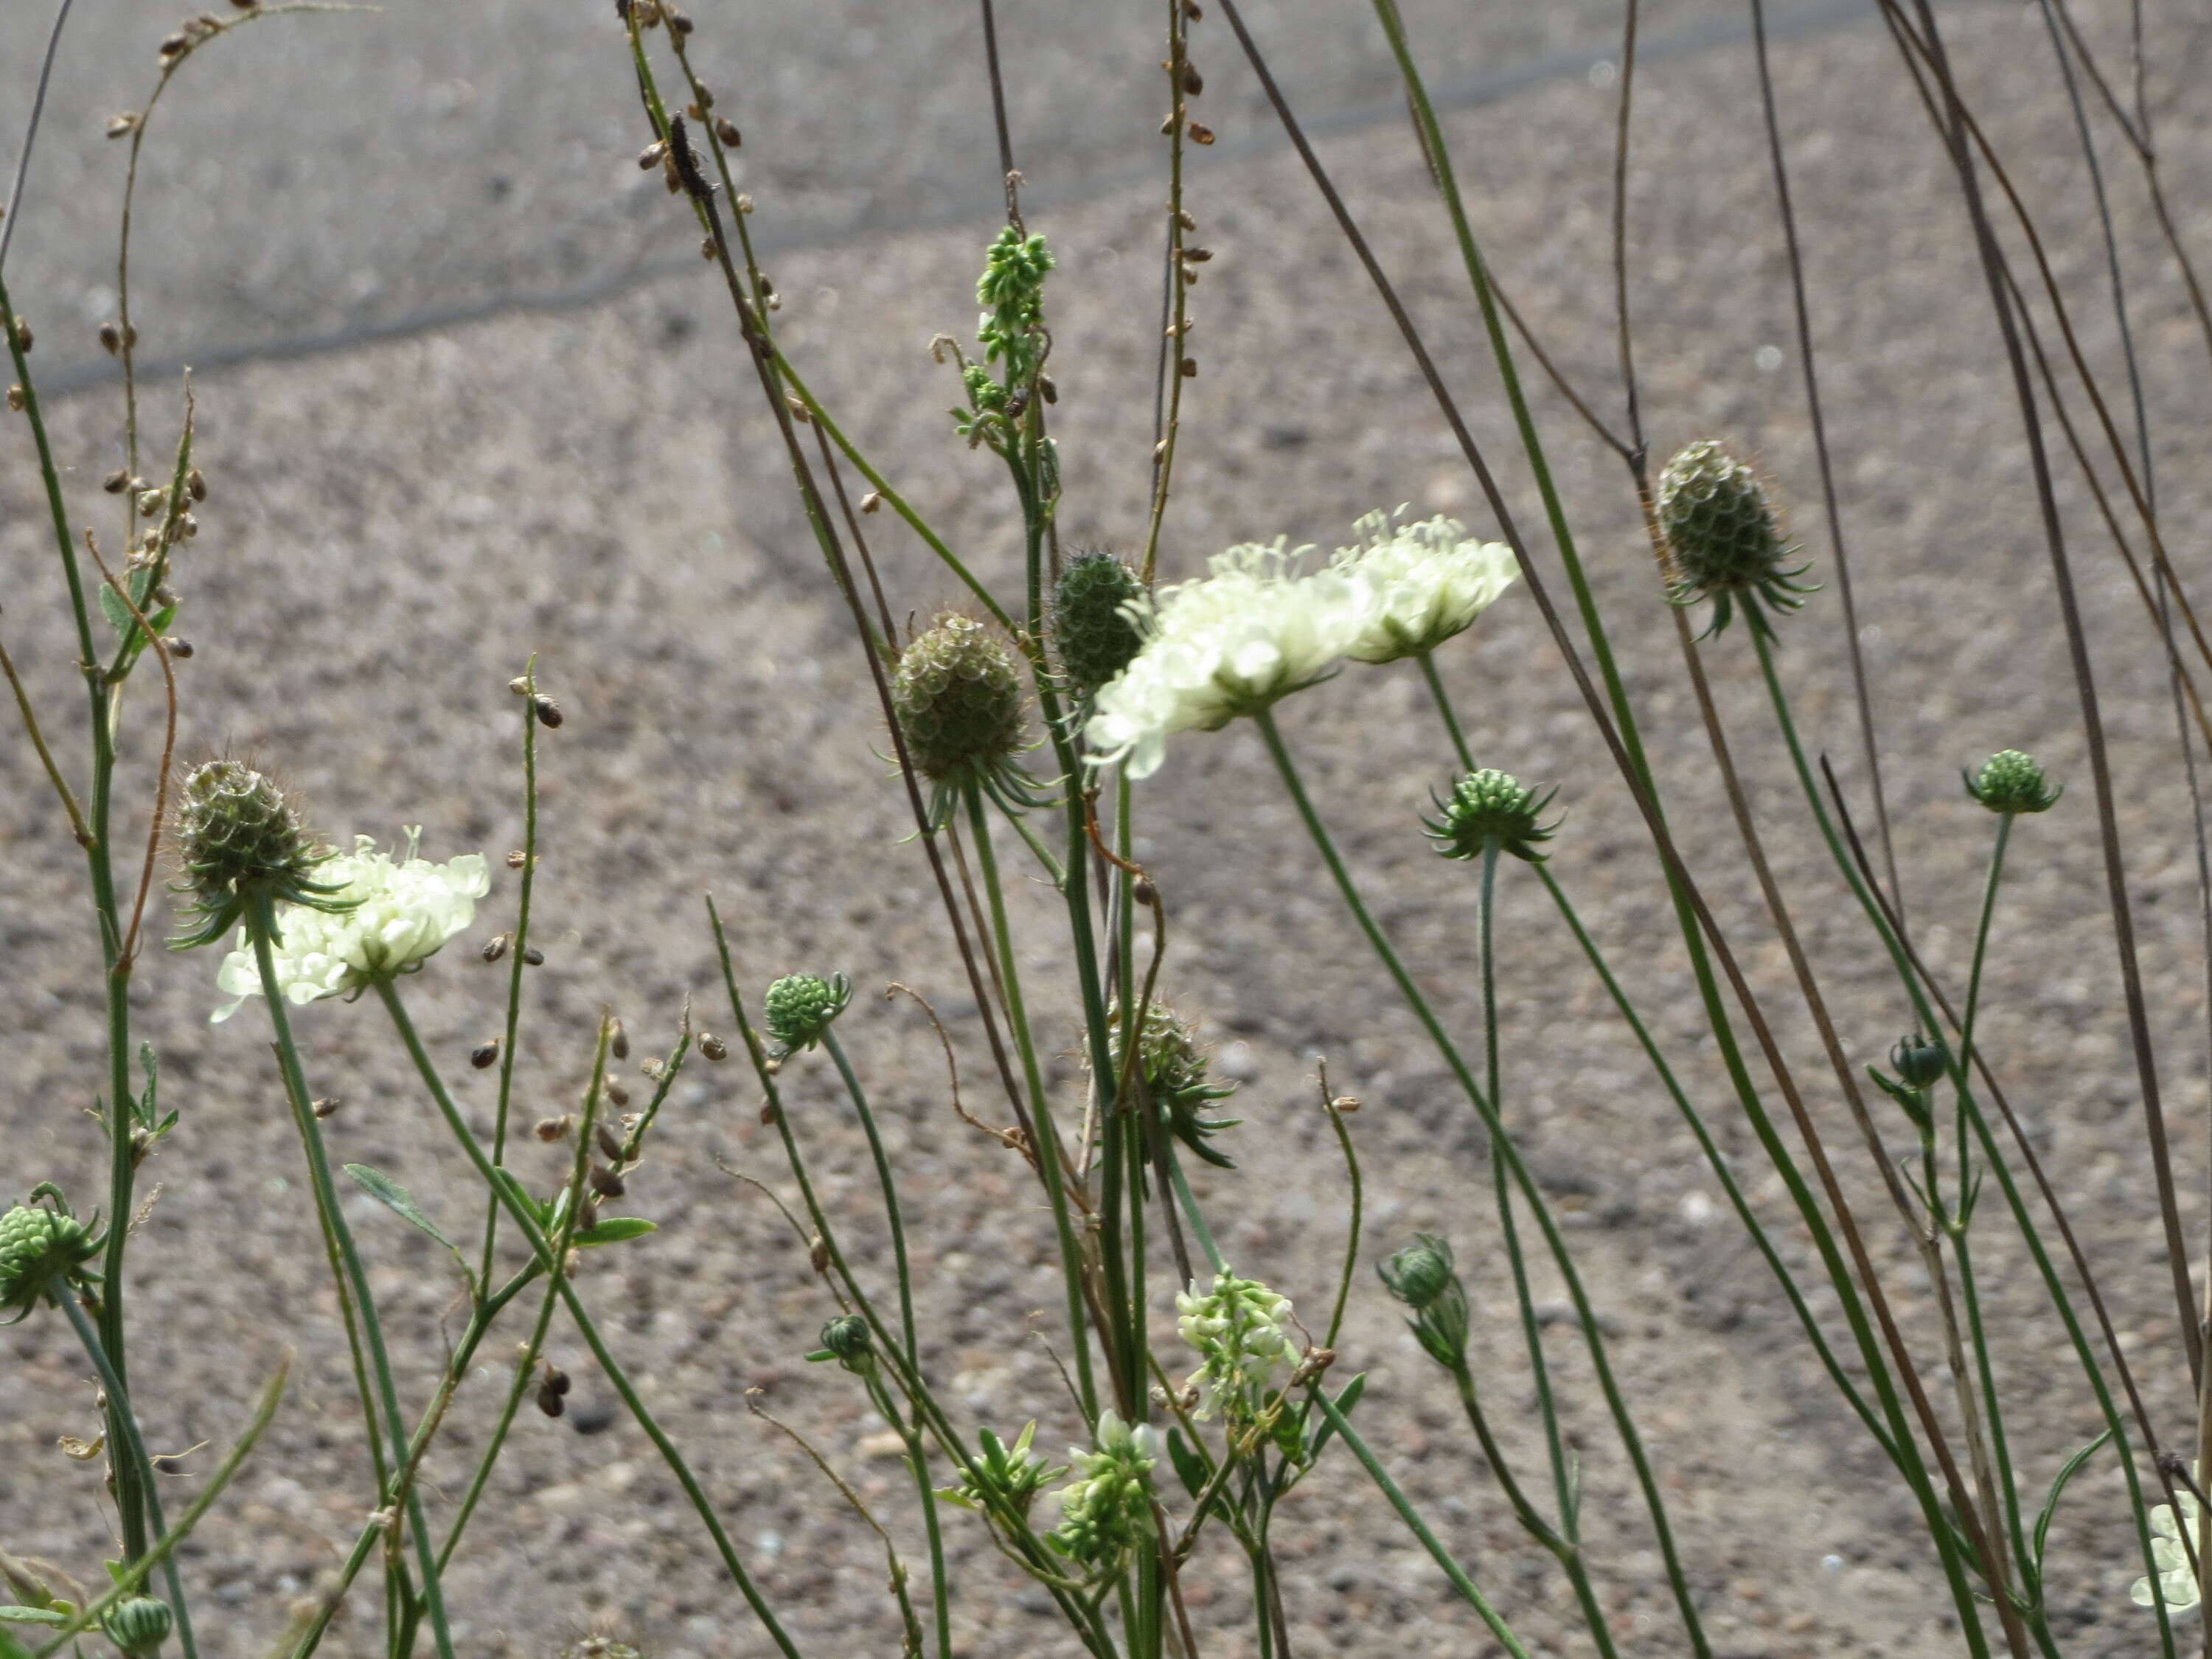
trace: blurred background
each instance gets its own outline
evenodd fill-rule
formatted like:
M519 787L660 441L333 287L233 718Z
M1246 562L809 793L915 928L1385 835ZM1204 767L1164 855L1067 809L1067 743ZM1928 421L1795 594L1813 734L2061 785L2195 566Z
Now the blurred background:
M602 1009L664 1050L687 1004L726 1033L699 898L730 917L742 978L848 970L862 990L843 1026L913 1199L929 1361L976 1420L1047 1446L1077 1431L1027 1315L1057 1299L1048 1230L997 1143L961 1128L929 1029L874 993L896 978L926 990L952 1030L974 1110L984 1063L857 653L800 516L718 279L658 175L635 165L647 131L611 0L399 2L382 11L266 18L194 54L146 139L131 271L149 455L175 441L180 368L195 368L203 532L181 563L180 754L251 753L281 771L333 836L422 824L430 856L483 848L499 878L477 926L409 986L410 1001L471 1115L490 1095L463 1058L491 1029L503 983L475 945L513 922L517 708L504 687L532 654L568 719L544 741L546 963L533 985L519 1111L567 1109ZM1957 769L2004 746L2031 749L2071 788L2059 811L2021 830L1983 1027L2108 1288L2121 1337L2164 1421L2188 1419L2158 1220L2029 461L1956 184L1871 0L1778 0L1770 9L1848 545L1903 863L1905 900L1936 971L1963 974L1987 842ZM1507 881L1507 1115L1568 1216L1620 1364L1680 1505L1691 1570L1725 1659L1948 1658L1959 1647L1917 1520L1807 1354L1709 1173L1532 884ZM845 429L988 580L1018 571L1018 520L996 462L964 448L944 412L958 394L927 344L965 335L1002 210L977 15L972 4L692 0L695 59L744 134L742 185L787 349ZM1146 863L1176 924L1168 991L1242 1086L1238 1169L1201 1183L1239 1269L1325 1306L1349 1216L1316 1061L1365 1103L1363 1263L1440 1230L1469 1265L1482 1342L1509 1345L1480 1139L1408 1016L1382 992L1247 730L1191 736L1143 787ZM288 1348L294 1400L226 1504L191 1543L210 1659L266 1651L359 1526L364 1486L343 1347L275 1079L253 1020L210 1030L210 954L149 958L139 1016L182 1116L132 1261L157 1449L225 1439ZM1194 32L1217 143L1189 153L1204 270L1163 576L1285 532L1325 547L1362 513L1407 501L1490 532L1473 479L1217 16ZM781 1220L724 1168L780 1179L742 1068L697 1065L673 1098L630 1202L662 1231L594 1266L586 1288L810 1652L890 1650L897 1639L873 1544L781 1438L744 1413L749 1389L836 1462L913 1546L882 1426L839 1378L799 1362L829 1310ZM1826 587L1786 629L1784 661L1807 736L1863 811L1867 783L1794 337L1747 10L1653 0L1644 7L1630 174L1631 297L1655 457L1718 434L1759 460ZM1158 339L1161 15L1095 0L1000 0L1013 151L1059 262L1049 291L1070 544L1142 542ZM1563 371L1608 424L1622 419L1613 309L1611 196L1621 9L1613 0L1407 0L1471 210L1500 281ZM670 1485L572 1340L554 1356L578 1378L568 1418L526 1417L449 1583L469 1653L547 1659L585 1628L618 1630L665 1659L765 1651ZM1940 7L1969 95L2000 145L2075 310L2084 356L2130 422L2097 187L2106 187L2167 544L2202 574L2212 483L2203 465L2206 349L2130 159L2089 97L2089 149L2053 52L2051 12L2015 0ZM179 17L151 0L81 0L63 42L7 274L40 380L75 522L122 537L125 508L98 490L119 454L120 397L95 331L115 306L123 144ZM1725 1145L1756 1159L1725 1097L1643 836L1525 594L1511 594L1443 658L1480 760L1555 785L1569 816L1553 866L1629 976L1630 990L1721 1120ZM1379 29L1346 0L1249 0L1247 17L1436 353L1524 525L1540 521ZM2201 1230L2204 991L2189 803L2156 638L2077 471L2062 463L2063 509L2105 695L2185 1213ZM15 1187L53 1179L88 1209L105 1154L86 1109L99 1066L97 970L80 860L13 726L0 738L0 1145ZM1451 768L1411 670L1363 672L1285 705L1286 728L1346 849L1433 994L1464 1024L1473 925L1458 866L1433 859L1414 816ZM1684 845L1773 1006L1791 985L1729 828L1623 469L1553 387L1534 390ZM1342 1363L1370 1372L1391 1469L1548 1651L1571 1652L1571 1613L1500 1506L1447 1389L1372 1288L1356 1303ZM1491 1650L1368 1488L1317 1482L1284 1512L1293 1621L1317 1650L1461 1659ZM0 1546L97 1575L107 1524L96 1468L53 1449L92 1431L91 1389L51 1322L0 1332ZM1900 1035L1899 1006L1778 759L1740 634L1709 650L1773 854L1856 1058L1873 1062ZM433 1215L474 1225L467 1188L371 1007L315 1007L299 1019L316 1091L342 1098L332 1149L404 1179ZM2095 62L2125 86L2138 24L2163 173L2188 246L2212 252L2211 22L2200 6L2085 0L2071 8ZM38 483L20 423L0 425L0 629L65 745L81 702ZM1569 1320L1548 1340L1587 1457L1592 1545L1625 1650L1676 1659L1662 1584ZM2097 1431L2024 1255L1996 1240L1983 1258L2032 1487ZM2139 1659L2141 1571L2108 1462L2086 1474L2052 1533L2071 1659ZM366 1199L356 1220L416 1399L458 1324L449 1272ZM955 1632L975 1659L1039 1659L1063 1650L1048 1603L971 1532L954 1546L975 1590ZM865 1151L817 1066L785 1073L833 1206L883 1272ZM495 1358L464 1391L430 1472L434 1514L455 1498L507 1373ZM19 4L0 43L0 161L13 161L46 19ZM954 596L925 549L870 521L893 605L924 617ZM1192 1593L1207 1659L1246 1659L1236 1562L1210 1560ZM1926 1279L1869 1182L1876 1255L1917 1342L1932 1329ZM159 747L150 673L133 687L125 789L142 829ZM1065 965L1036 894L1018 918L1042 988ZM1783 1016L1782 1040L1812 1079L1821 1063L1808 1025ZM325 1652L381 1651L372 1619L339 1626ZM1801 1269L1778 1182L1751 1184Z

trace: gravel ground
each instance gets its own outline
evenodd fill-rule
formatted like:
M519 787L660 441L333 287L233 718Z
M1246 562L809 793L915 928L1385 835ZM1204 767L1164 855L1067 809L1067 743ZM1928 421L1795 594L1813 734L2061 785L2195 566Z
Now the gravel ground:
M532 311L286 362L241 363L198 382L201 460L213 491L180 583L197 652L181 671L186 756L230 747L278 765L327 828L422 826L432 854L518 845L514 706L504 684L532 652L568 719L543 745L547 954L532 983L520 1109L571 1101L589 1060L592 1022L611 1007L644 1053L671 1040L685 1000L723 1030L700 894L732 918L740 975L842 968L863 988L842 1030L910 1193L927 1362L975 1421L1074 1433L1030 1312L1056 1305L1050 1231L1009 1156L954 1120L926 1024L871 994L895 977L947 1014L980 1112L985 1068L973 1006L933 921L857 658L703 267L551 314ZM2013 897L2000 927L1984 1033L2106 1281L2154 1410L2187 1419L2096 853L2090 788L2027 464L1954 187L1892 48L1869 26L1778 52L1846 523L1913 924L1939 974L1964 976L1989 823L1959 796L1958 765L2007 744L2033 750L2073 785L2016 839ZM1960 1650L1914 1518L1811 1360L1717 1189L1530 880L1503 884L1507 1102L1530 1157L1572 1225L1613 1350L1660 1465L1717 1650L1732 1659L1954 1654ZM600 7L455 9L442 56L412 17L273 23L250 33L320 57L263 60L281 95L179 106L175 181L211 156L323 180L289 206L276 184L221 208L251 234L149 234L152 354L522 289L572 236L562 278L657 263L693 237L659 191L624 183L636 129ZM1478 1136L1407 1012L1378 984L1255 738L1241 726L1172 750L1145 787L1140 852L1173 919L1168 987L1244 1084L1239 1170L1204 1183L1231 1259L1324 1308L1348 1216L1313 1057L1363 1100L1364 1259L1420 1227L1449 1232L1478 1301L1478 1347L1514 1454L1540 1457L1497 1257ZM989 457L959 446L942 416L955 390L924 349L964 328L986 222L872 230L854 191L904 203L973 191L991 169L962 15L820 7L745 35L702 8L697 50L746 114L787 349L863 447L988 580L1016 571L1018 526ZM142 1026L182 1115L134 1257L143 1408L157 1448L221 1441L288 1347L291 1402L186 1555L210 1656L265 1652L301 1594L343 1553L364 1505L344 1346L300 1190L290 1132L252 1019L211 1030L206 956L149 962ZM803 1364L826 1309L788 1231L725 1166L781 1185L756 1088L736 1065L689 1071L631 1202L663 1230L586 1274L648 1396L692 1456L776 1606L809 1652L896 1641L878 1553L744 1390L828 1455L918 1552L879 1425L842 1379ZM1226 541L1334 539L1372 506L1409 501L1480 521L1479 497L1386 319L1209 19L1198 33L1222 153L1196 168L1190 198L1216 252L1197 293L1176 509L1164 559L1176 574ZM1656 450L1723 432L1760 457L1820 573L1831 558L1772 220L1756 96L1740 46L1651 65L1639 82L1634 184L1643 416ZM569 1416L526 1414L449 1583L462 1650L541 1656L596 1621L666 1657L770 1650L687 1525L671 1480L571 1337L556 1356L577 1378ZM1017 97L1016 141L1070 193L1040 217L1060 260L1053 281L1070 541L1141 539L1156 329L1157 185L1113 183L1152 93L1142 29L1069 53ZM1558 786L1567 816L1553 863L1716 1121L1793 1264L1808 1264L1756 1149L1698 1042L1695 1000L1641 836L1525 595L1501 604L1444 663L1484 762ZM2186 1216L2205 1224L2203 1022L2186 800L2142 610L2069 470L2059 484L2097 654ZM1612 93L1582 78L1454 114L1450 135L1500 277L1565 373L1616 410L1607 240ZM1 750L10 997L0 1097L15 1185L58 1178L88 1198L102 1166L89 1119L100 1021L74 854L22 744ZM1468 875L1424 850L1413 817L1449 759L1410 670L1351 673L1286 705L1283 724L1358 872L1424 981L1468 1029L1474 919ZM1791 1006L1786 965L1717 794L1620 466L1547 391L1538 398L1686 848L1771 1008ZM1540 1650L1578 1652L1570 1605L1517 1536L1437 1380L1379 1294L1362 1296L1339 1346L1393 1470ZM1345 1653L1492 1651L1368 1487L1316 1482L1285 1509L1292 1624ZM1955 6L1947 25L2066 283L2081 300L2083 346L2118 384L2110 318L2093 304L2103 271L2075 138L2039 16L2011 5ZM1518 512L1540 524L1418 152L1401 125L1346 131L1322 147L1437 351ZM109 1540L94 1469L52 1449L94 1422L82 1363L50 1318L0 1337L0 1542L91 1568ZM1707 649L1754 806L1841 1028L1874 1060L1908 1021L1854 924L1762 715L1745 641ZM465 1230L473 1212L418 1089L369 1006L299 1017L336 1155L387 1170ZM2188 436L2202 418L2202 342L2117 155L2110 166L2157 448L2160 514L2192 579L2212 501ZM2097 1428L2028 1264L1991 1223L1983 1266L2023 1479L2032 1490ZM1591 1546L1625 1653L1677 1655L1649 1538L1574 1331L1547 1338L1583 1448ZM12 266L18 298L69 366L114 155L57 127ZM2150 1650L2115 1474L2094 1466L2053 1528L2053 1596L2070 1654L2135 1656ZM8 640L37 696L73 708L33 473L0 473ZM355 1200L406 1389L459 1328L441 1254ZM1785 628L1787 676L1807 738L1864 799L1833 584ZM492 1030L504 977L458 946L408 988L467 1111L488 1121L490 1086L463 1062ZM1295 92L1328 109L1386 85L1357 9L1253 8L1263 40L1294 42ZM787 1097L834 1210L880 1276L869 1168L818 1060L793 1063ZM1067 1652L1048 1606L956 1528L968 1596L954 1610L962 1650L982 1657ZM1456 73L1603 38L1595 3L1498 9L1455 31L1441 12L1415 22ZM50 411L82 514L106 507L116 401L82 395ZM1906 1239L1844 1158L1916 1351L1937 1370L1931 1309ZM1055 1084L1080 1087L1042 896L1019 906ZM1193 1616L1209 1659L1243 1659L1243 1581L1233 1559L1203 1555ZM428 1475L434 1512L465 1478L501 1392L491 1358ZM922 611L952 597L925 552L887 524L876 537L896 607ZM2212 157L2194 95L2160 108L2162 168L2179 196ZM2212 24L2153 19L2160 84L2192 88ZM1802 1015L1777 1015L1833 1144L1850 1130ZM73 47L78 84L123 102L146 55ZM827 60L888 104L850 120L793 65ZM382 167L419 182L380 216L319 210ZM473 113L390 123L440 86L477 88ZM2118 0L2080 8L2108 61L2124 61ZM1008 17L1010 62L1042 52L1051 20ZM324 279L369 270L387 285L349 302ZM482 908L478 933L511 926L510 879ZM125 759L142 788L153 760L141 722ZM489 210L484 179L507 168L515 204ZM1655 4L1655 35L1711 10ZM371 1652L369 1620L325 1649Z

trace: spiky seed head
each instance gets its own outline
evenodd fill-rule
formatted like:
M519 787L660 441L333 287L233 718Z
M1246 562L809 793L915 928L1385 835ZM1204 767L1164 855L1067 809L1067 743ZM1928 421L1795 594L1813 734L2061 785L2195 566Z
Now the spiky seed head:
M1440 855L1465 860L1480 857L1494 838L1501 851L1530 862L1541 862L1547 855L1534 851L1535 845L1550 839L1558 825L1540 823L1541 816L1555 792L1539 793L1523 787L1511 775L1493 769L1481 769L1459 780L1445 797L1433 797L1439 816L1422 822Z
M1900 1039L1890 1050L1889 1058L1900 1082L1911 1089L1926 1090L1945 1076L1949 1062L1948 1048L1939 1037L1930 1037L1917 1032Z
M1809 589L1796 583L1806 567L1786 567L1794 549L1784 538L1754 470L1730 455L1717 441L1704 439L1680 450L1662 471L1656 509L1665 540L1671 599L1683 605L1711 598L1716 604L1712 633L1725 628L1734 603L1741 601L1754 627L1765 627L1760 604L1783 611L1796 609Z
M260 893L274 902L291 902L329 909L331 889L312 879L317 868L331 855L305 828L294 804L270 778L243 763L222 758L199 765L186 777L173 835L182 872L173 890L188 898L185 932L170 942L173 948L187 948L220 939L243 915L249 897Z
M787 975L770 983L764 998L764 1019L770 1036L786 1054L812 1048L848 1004L852 989L849 979L841 972L824 978L809 975Z
M1139 1041L1139 1060L1146 1089L1170 1130L1194 1156L1219 1168L1235 1168L1235 1162L1211 1144L1212 1138L1243 1121L1201 1115L1207 1107L1236 1093L1236 1085L1216 1085L1209 1077L1209 1058L1198 1042L1195 1027L1164 1004L1155 1000L1146 1005L1146 1017ZM1118 1001L1109 1006L1107 1023L1118 1041L1123 1015Z
M1021 678L1012 652L983 622L950 612L906 647L892 678L892 703L915 769L934 785L977 781L1009 763L1021 748L1024 733Z
M1091 692L1115 678L1137 653L1142 642L1136 625L1122 608L1140 596L1144 589L1135 572L1109 551L1095 550L1080 553L1065 567L1055 586L1052 617L1052 641L1062 672L1080 691Z
M1992 754L1977 774L1963 774L1967 793L1990 811L2004 815L2042 812L2056 804L2063 788L2051 787L2039 766L2028 755L2013 749Z
M101 1622L104 1633L129 1659L144 1659L156 1653L169 1635L173 1626L172 1610L164 1601L139 1595L123 1601L104 1616Z
M55 1277L70 1278L98 1250L98 1242L88 1225L64 1211L34 1204L15 1206L0 1216L0 1314L13 1316L6 1322L19 1321L46 1295Z

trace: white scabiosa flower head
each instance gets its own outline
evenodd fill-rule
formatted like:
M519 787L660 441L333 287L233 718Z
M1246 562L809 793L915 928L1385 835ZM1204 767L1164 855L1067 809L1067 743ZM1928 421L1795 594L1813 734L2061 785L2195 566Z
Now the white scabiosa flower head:
M1202 1391L1196 1415L1203 1419L1222 1407L1238 1416L1277 1386L1276 1375L1295 1370L1300 1352L1281 1327L1291 1316L1291 1303L1258 1281L1240 1279L1224 1267L1204 1291L1197 1280L1176 1298L1179 1334L1202 1358L1186 1385Z
M356 994L378 981L414 970L474 920L474 902L489 892L489 868L482 854L464 854L441 865L416 856L419 830L410 830L400 857L379 851L372 836L356 836L354 853L331 858L316 873L348 907L337 912L289 904L278 909L272 951L276 980L287 1000L301 1005L329 996ZM228 955L218 973L217 986L237 1000L210 1016L220 1023L263 988L250 943L241 931L239 947Z
M2184 1487L2178 1490L2179 1516L2173 1505L2160 1504L2150 1510L2151 1552L2158 1571L2159 1593L2170 1611L2179 1612L2196 1607L2201 1600L2201 1587L2191 1565L2191 1553L2199 1530L2200 1510L2195 1496ZM2138 1578L2130 1589L2131 1600L2139 1607L2152 1607L2155 1600L2149 1577Z
M1300 574L1301 550L1291 552L1279 537L1273 544L1236 546L1212 558L1208 576L1164 589L1154 599L1131 602L1143 646L1122 672L1098 691L1085 735L1095 764L1122 762L1127 776L1140 779L1158 769L1167 737L1184 731L1218 729L1235 718L1260 713L1284 696L1328 677L1362 635L1366 612L1361 590L1348 575L1334 568Z
M1443 517L1403 524L1407 506L1390 513L1371 512L1355 523L1356 544L1338 550L1332 568L1351 577L1362 589L1366 611L1364 629L1346 654L1358 662L1382 664L1429 652L1470 626L1516 576L1518 566L1508 544L1474 540L1459 521Z

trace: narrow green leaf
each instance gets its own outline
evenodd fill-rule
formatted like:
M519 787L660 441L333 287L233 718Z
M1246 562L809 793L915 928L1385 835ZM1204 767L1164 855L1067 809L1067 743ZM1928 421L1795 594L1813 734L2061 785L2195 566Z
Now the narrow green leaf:
M1176 1426L1170 1425L1167 1430L1165 1439L1171 1462L1188 1492L1195 1499L1206 1484L1206 1471Z
M0 1622L52 1625L61 1625L69 1622L66 1615L47 1609L10 1605L0 1607Z
M408 1190L373 1168L361 1164L348 1164L342 1167L363 1190L403 1219L457 1255L454 1246L421 1211Z
M1339 1412L1348 1417L1358 1403L1366 1384L1368 1373L1363 1372L1354 1376L1334 1400ZM1334 1425L1325 1422L1314 1438L1310 1460L1317 1461L1334 1431Z
M2103 1433L2075 1452L2057 1473L2034 1528L2033 1557L2039 1576L2045 1553L2046 1535L2064 1488L2091 1456L2112 1437L2109 1426Z
M580 1230L573 1236L572 1243L581 1248L617 1243L641 1237L657 1231L657 1224L640 1218L608 1218Z

